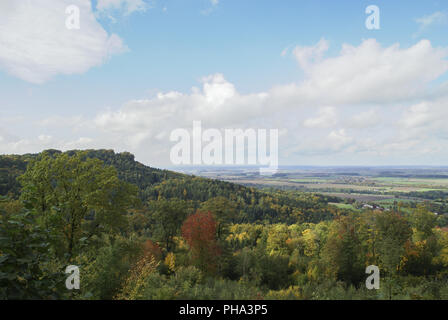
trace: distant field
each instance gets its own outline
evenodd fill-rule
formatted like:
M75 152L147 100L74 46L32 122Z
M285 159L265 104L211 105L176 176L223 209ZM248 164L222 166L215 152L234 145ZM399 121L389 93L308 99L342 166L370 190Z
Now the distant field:
M444 178L439 179L419 178L407 178L385 177L377 177L369 179L376 182L377 182L381 185L391 185L410 186L431 188L435 190L440 189L448 188L448 179Z
M357 210L354 206L350 204L340 203L330 203L328 204L333 205L341 209L346 209Z
M403 199L399 198L393 198L395 199L390 199L378 201L376 203L381 206L385 208L391 208L394 204L395 200L398 204L400 202L404 203L415 202L413 201L421 202L422 200ZM404 210L403 208L402 210Z
M277 187L281 186L302 189L307 189L311 191L324 192L328 192L332 190L337 191L347 190L348 191L359 191L378 194L389 193L423 192L432 191L439 191L448 190L448 185L445 187L442 186L426 185L423 182L417 183L417 181L409 181L401 183L394 181L387 185L385 181L380 184L374 185L368 185L330 181L323 179L271 179L246 179L242 178L234 179L226 177L222 180L244 184L261 185L266 186Z
M365 194L347 193L338 193L326 192L322 192L323 196L324 195L332 196L344 199L353 199L360 202L376 202L391 199L393 202L394 196L386 195Z
M424 201L424 193L434 191L443 191L448 192L448 172L446 168L412 168L408 169L404 168L335 168L320 168L289 170L284 170L275 176L261 176L255 172L242 171L238 172L230 170L210 173L209 177L245 185L259 187L282 188L296 190L303 192L314 192L344 199L353 199L359 202L376 203L384 207L390 207L396 202ZM340 203L332 203L341 208L353 208L353 206ZM422 193L420 197L409 197L410 192L415 193ZM205 177L208 174L204 172Z
M390 183L396 182L399 183L407 183L405 182L413 183L417 183L434 184L447 185L448 187L448 179L446 178L410 178L390 177L372 177L371 180L384 181Z

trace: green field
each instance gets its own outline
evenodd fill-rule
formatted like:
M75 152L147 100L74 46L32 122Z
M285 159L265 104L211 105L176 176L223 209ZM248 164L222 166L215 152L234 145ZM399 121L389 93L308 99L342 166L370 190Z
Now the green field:
M283 170L279 175L266 177L255 174L239 174L232 170L227 173L225 170L219 171L219 176L212 174L203 174L208 177L260 188L278 188L323 194L329 197L336 197L342 199L354 199L358 204L376 204L385 208L391 208L395 201L412 206L426 200L440 206L448 194L448 182L447 173L445 168L438 169L434 168L420 169L392 169L388 171L384 168L314 168L312 169ZM331 203L339 208L354 209L355 206L332 200Z
M352 204L340 203L333 203L331 202L328 204L333 205L341 209L346 209L357 210Z

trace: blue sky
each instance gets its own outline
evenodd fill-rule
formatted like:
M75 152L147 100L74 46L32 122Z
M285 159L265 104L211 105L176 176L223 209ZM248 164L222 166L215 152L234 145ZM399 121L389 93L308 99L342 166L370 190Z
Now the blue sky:
M205 126L216 128L239 127L280 128L280 164L364 165L409 164L445 164L448 134L440 121L445 115L447 64L448 4L441 1L358 1L173 0L131 0L69 1L43 0L39 2L6 0L0 7L0 41L0 70L0 153L34 152L51 147L60 149L101 147L133 152L143 163L169 167L169 131L179 127L191 127L191 120L202 120ZM80 7L81 29L65 30L63 23L67 17L63 9L72 3ZM365 8L375 4L380 10L380 30L367 30ZM363 78L363 72L356 63L350 64L351 57L364 65L372 62L371 68L387 67L391 70ZM168 102L159 97L171 92L180 94ZM191 87L197 87L204 100L196 100ZM397 77L389 83L383 77L388 72ZM341 52L343 44L351 46L355 52ZM298 60L304 54L309 60L305 65ZM209 97L205 91L207 84L212 88ZM366 117L376 123L366 125ZM319 42L324 54L319 54ZM268 98L253 97L265 94ZM328 84L329 78L337 82Z

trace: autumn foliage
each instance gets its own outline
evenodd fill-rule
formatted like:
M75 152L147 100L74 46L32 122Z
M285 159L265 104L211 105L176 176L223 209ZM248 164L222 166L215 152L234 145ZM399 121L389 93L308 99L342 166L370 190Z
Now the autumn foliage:
M153 256L157 262L158 261L160 260L162 256L162 252L160 246L155 243L152 241L148 239L143 244L143 255L146 256Z
M208 273L212 273L216 270L217 258L220 254L220 250L217 244L216 233L217 223L211 212L204 213L198 211L186 219L182 227L182 235L188 244L191 250L191 255L194 263L202 270Z

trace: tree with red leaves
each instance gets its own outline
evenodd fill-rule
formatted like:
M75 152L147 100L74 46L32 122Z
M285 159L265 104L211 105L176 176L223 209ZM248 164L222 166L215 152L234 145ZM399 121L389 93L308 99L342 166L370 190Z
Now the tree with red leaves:
M182 235L190 247L193 261L195 265L208 274L216 272L217 258L220 254L220 250L217 244L216 233L217 223L211 212L204 213L197 211L196 213L188 217L183 224L182 229Z

